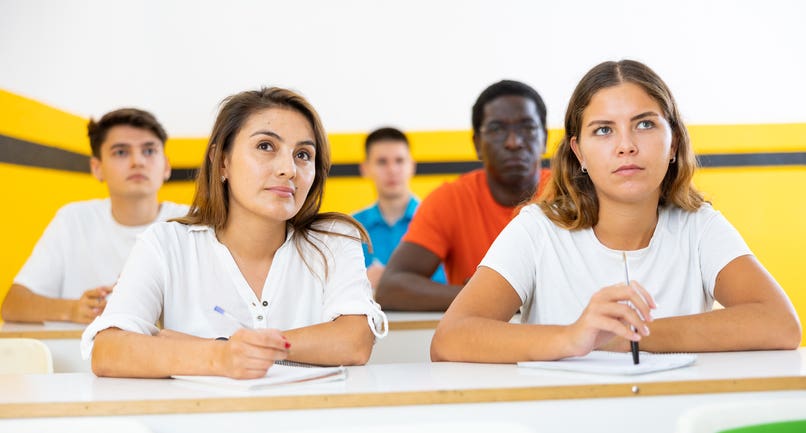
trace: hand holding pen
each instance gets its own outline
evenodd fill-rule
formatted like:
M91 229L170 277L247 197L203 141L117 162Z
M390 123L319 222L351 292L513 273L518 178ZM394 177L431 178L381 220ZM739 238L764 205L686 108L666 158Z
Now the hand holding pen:
M224 310L217 306L213 310L226 318L242 326L229 339L225 344L221 344L221 353L219 364L223 376L242 379L263 377L276 360L282 360L287 357L291 346L280 330L274 329L253 329Z
M571 344L565 356L583 356L596 349L609 349L613 347L614 337L620 337L632 342L639 342L643 336L649 336L649 329L646 324L652 320L650 310L656 308L653 298L640 284L631 280L629 284L621 283L606 287L600 290L593 295L577 321L568 327L570 334L566 340Z

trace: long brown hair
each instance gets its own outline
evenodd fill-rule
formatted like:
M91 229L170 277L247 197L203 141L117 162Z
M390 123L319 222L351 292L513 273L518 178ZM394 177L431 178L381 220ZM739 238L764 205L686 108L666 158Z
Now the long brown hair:
M569 102L565 118L565 134L551 162L551 179L536 201L548 218L561 227L571 230L590 228L598 223L599 205L594 184L586 174L581 171L581 167L571 148L571 137L580 137L583 112L598 91L627 82L636 84L658 103L671 128L673 144L676 148L675 161L671 163L661 184L659 206L674 205L688 211L696 211L704 201L703 196L693 187L692 180L697 163L686 127L683 123L675 101L668 87L658 75L644 64L631 60L603 62L591 69L578 84Z
M307 196L299 211L287 222L294 230L294 243L303 258L301 243L306 242L313 246L323 259L326 279L328 271L324 253L319 243L314 243L310 236L311 232L342 236L365 242L369 239L366 230L350 216L337 212L319 213L323 197L325 182L331 166L330 148L326 133L319 117L312 105L302 96L290 90L274 87L257 90L240 92L223 100L208 143L203 163L196 178L196 190L188 215L174 221L189 225L208 225L217 231L224 227L228 217L229 193L227 183L221 181L223 161L230 151L235 137L248 118L254 113L272 108L284 108L293 110L303 115L309 122L314 132L315 144L315 177ZM356 228L360 234L358 238L324 229L324 224L316 224L325 221L341 221ZM307 268L313 269L306 260Z

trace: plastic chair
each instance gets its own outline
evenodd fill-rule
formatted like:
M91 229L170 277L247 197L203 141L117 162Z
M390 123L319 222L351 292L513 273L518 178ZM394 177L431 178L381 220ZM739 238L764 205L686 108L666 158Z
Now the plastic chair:
M777 428L778 423L797 421L799 427L801 422L806 422L806 399L797 398L793 399L760 400L714 404L698 407L684 412L678 420L676 433L716 433L736 429L755 431L750 426L758 426L757 431L773 432L778 431L791 431L784 428Z
M26 338L0 338L0 374L22 374L53 373L53 361L49 348L39 340Z

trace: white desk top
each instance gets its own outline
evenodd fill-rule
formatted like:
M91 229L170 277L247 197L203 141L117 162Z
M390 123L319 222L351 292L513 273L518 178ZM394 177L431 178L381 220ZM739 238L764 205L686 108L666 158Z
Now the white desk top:
M381 364L348 368L348 378L344 382L300 384L250 391L219 389L168 379L126 379L98 378L88 373L75 373L44 375L0 375L0 417L61 416L91 415L258 411L307 408L389 406L492 401L523 401L564 399L783 390L806 390L806 348L794 351L772 351L700 354L695 365L687 368L638 376L608 376L518 368L514 365L454 363Z
M49 339L80 338L86 325L66 322L25 323L6 322L0 322L0 338L28 338ZM389 321L391 330L435 329L438 322L443 316L444 312L405 312L394 311L386 313Z

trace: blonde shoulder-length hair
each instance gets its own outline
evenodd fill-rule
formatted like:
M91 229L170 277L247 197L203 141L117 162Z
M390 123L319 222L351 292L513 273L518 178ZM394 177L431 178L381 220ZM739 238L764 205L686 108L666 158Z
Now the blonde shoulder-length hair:
M565 134L551 162L551 179L540 196L535 200L547 217L559 226L571 230L590 228L598 224L599 208L595 187L588 175L582 172L580 164L571 148L570 142L572 137L580 137L583 112L590 102L594 94L600 90L627 82L640 86L658 103L672 130L673 147L676 146L676 153L661 184L659 206L674 205L688 211L696 211L704 201L703 196L693 187L692 180L697 163L687 130L681 119L676 103L668 87L658 75L644 64L631 60L622 60L618 62L608 61L595 66L584 76L574 91L568 105L565 118Z
M320 213L326 179L331 166L329 143L321 120L312 105L302 96L290 90L275 87L237 93L223 100L208 143L203 163L197 175L195 195L187 215L174 221L189 225L207 225L218 231L227 223L229 200L229 184L221 181L224 160L231 150L236 135L252 114L271 108L291 109L303 115L309 122L314 132L315 144L315 177L307 196L300 209L287 223L292 227L295 245L302 257L302 241L311 244L323 259L325 275L327 279L327 262L319 242L313 242L311 232L348 237L360 242L369 242L368 234L358 222L348 215L334 212ZM358 230L359 238L328 230L329 224L322 224L329 221L346 223ZM312 264L305 262L310 270Z

